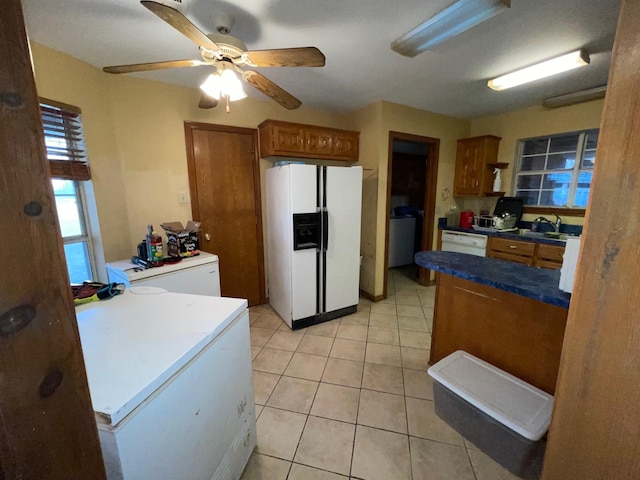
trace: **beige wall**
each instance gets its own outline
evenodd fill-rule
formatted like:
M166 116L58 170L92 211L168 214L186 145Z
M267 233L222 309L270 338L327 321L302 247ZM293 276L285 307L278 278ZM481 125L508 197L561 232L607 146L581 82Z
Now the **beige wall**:
M475 136L489 134L498 136L502 138L499 149L498 162L505 162L510 164L509 168L503 171L502 178L503 186L508 196L512 191L513 183L514 163L518 140L533 137L596 128L600 127L600 120L604 100L599 100L551 110L538 106L499 115L478 118L471 121L471 136ZM563 219L566 223L583 224L583 217L563 215ZM480 203L466 200L462 202L465 208L470 208L476 210ZM526 215L522 218L531 221L538 215Z
M100 241L107 259L125 258L132 255L124 181L122 173L121 162L116 150L115 120L108 79L102 72L86 64L37 44L31 44L37 89L40 96L80 107L82 111L83 124L93 179L92 180L100 224L99 231L92 232L99 245Z
M363 258L361 273L361 290L378 297L383 293L386 216L388 212L386 197L389 131L395 131L440 139L439 165L437 186L436 217L441 216L457 201L450 197L443 200L442 193L446 187L452 192L457 138L493 133L502 137L498 161L513 163L517 139L521 138L598 127L602 103L598 101L551 111L536 107L500 115L480 118L468 121L381 101L349 114L325 112L302 107L294 111L288 111L272 101L251 98L231 104L231 113L227 114L223 108L204 110L197 108L199 93L194 89L126 76L108 75L95 67L35 43L32 47L37 86L41 96L78 106L82 109L84 123L105 257L107 261L128 258L144 235L146 225L170 221L185 221L191 217L191 205L178 203L178 194L189 192L184 139L184 120L252 128L268 118L356 130L360 131L360 163L364 168L361 251ZM502 181L510 192L512 168L508 168ZM261 179L271 161L260 159ZM463 205L470 200L456 199Z
M147 224L157 225L166 221L185 221L191 218L191 205L178 203L178 193L189 192L184 133L184 120L241 127L254 128L268 118L342 128L353 128L348 116L310 109L303 106L295 111L289 111L272 101L251 98L231 104L231 113L227 114L223 108L204 110L197 108L199 90L126 76L113 76L67 55L37 44L32 44L37 87L41 96L78 106L82 109L89 159L92 171L96 199L106 262L130 257L135 250L135 245L145 236ZM262 180L270 162L262 159L260 163ZM264 187L262 191L264 206Z
M389 210L387 206L388 143L390 131L405 133L440 139L440 146L436 202L436 217L441 216L454 200L450 197L444 201L440 194L446 187L452 192L455 162L456 140L469 135L470 122L464 120L387 102L377 103L353 113L355 128L361 131L361 145L360 162L365 168L364 176L362 246L364 258L361 274L361 288L372 296L381 296L384 290L385 240L387 218Z
M374 296L375 288L377 251L377 222L379 171L378 141L383 134L381 129L382 103L378 102L350 114L354 130L360 131L359 158L359 164L363 166L363 190L361 226L361 250L362 262L360 274L360 289ZM380 248L384 249L384 242Z

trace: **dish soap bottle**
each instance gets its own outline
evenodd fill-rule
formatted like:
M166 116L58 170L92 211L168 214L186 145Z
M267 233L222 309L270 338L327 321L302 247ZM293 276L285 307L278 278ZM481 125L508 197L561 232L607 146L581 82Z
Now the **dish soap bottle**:
M495 168L493 173L496 175L495 179L493 183L493 192L500 192L501 190L501 171L499 168Z
M153 225L148 225L148 229L147 233L146 240L148 255L149 267L158 267L164 264L163 258L163 254L162 239L153 229Z

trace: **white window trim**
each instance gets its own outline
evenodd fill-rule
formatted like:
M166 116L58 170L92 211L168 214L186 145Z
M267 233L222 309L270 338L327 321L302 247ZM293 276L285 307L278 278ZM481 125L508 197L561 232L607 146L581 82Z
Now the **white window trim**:
M518 190L517 186L519 176L542 175L553 173L571 173L571 178L567 197L568 205L555 205L525 204L524 207L549 208L557 208L583 210L587 206L574 206L573 204L579 180L579 176L581 172L593 172L593 168L585 169L581 167L583 156L585 152L585 145L587 134L598 131L598 128L577 131L531 137L518 140L518 143L515 162L516 169L513 176L513 181L512 190L516 196ZM579 137L577 145L576 157L573 169L557 170L527 170L526 173L521 173L522 161L524 157L523 152L525 142L537 139L549 139L578 133ZM540 200L540 196L544 190L541 187L538 191L538 203ZM545 154L548 158L550 142L548 142ZM552 154L560 154L569 152L553 152ZM528 157L539 156L539 154L525 156Z

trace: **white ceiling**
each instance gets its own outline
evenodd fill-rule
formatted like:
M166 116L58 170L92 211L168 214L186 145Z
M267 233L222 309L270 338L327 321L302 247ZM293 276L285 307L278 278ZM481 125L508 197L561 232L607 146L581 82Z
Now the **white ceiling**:
M546 97L606 84L620 0L512 0L510 9L414 58L403 57L389 49L393 40L453 2L445 0L245 0L234 2L215 0L183 0L183 13L206 34L215 30L214 15L220 11L236 18L231 33L245 42L249 50L309 46L317 46L326 55L326 66L321 68L266 68L256 69L301 100L304 105L319 109L342 112L361 108L380 99L434 112L465 118L500 113L538 104ZM23 0L27 29L31 39L99 67L200 57L197 46L134 0ZM485 85L489 78L580 48L587 48L592 58L589 66L503 92L494 92ZM203 66L135 74L140 77L189 86L196 88L210 72L211 67ZM265 99L263 94L247 86L249 96Z

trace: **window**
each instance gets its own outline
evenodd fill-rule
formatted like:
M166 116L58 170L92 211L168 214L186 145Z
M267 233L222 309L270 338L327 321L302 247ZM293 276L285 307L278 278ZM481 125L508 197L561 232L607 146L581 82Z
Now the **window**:
M525 206L586 208L592 177L598 138L598 129L585 131L520 140L514 189L515 195L524 199Z
M72 284L94 279L93 255L87 220L83 184L91 179L87 159L81 120L81 112L78 108L42 99L40 104L47 154L50 165L58 219L63 241L69 276Z

